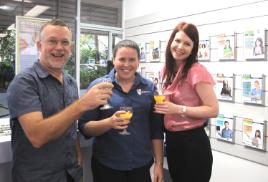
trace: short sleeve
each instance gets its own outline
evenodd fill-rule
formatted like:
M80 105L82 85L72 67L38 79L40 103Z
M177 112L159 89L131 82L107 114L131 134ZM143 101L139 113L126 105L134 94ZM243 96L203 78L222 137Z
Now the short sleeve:
M98 109L96 109L88 111L81 116L78 121L78 128L79 130L86 139L92 138L90 137L92 136L88 136L84 131L84 130L86 123L90 121L91 120L96 120L98 118L99 112L98 114Z
M197 63L192 66L192 67L189 71L188 75L187 76L187 80L193 87L193 89L196 85L197 84L201 82L208 83L214 85L215 83L214 79L213 78L206 68L202 65L198 63Z
M10 114L11 118L15 118L27 113L31 112L40 111L41 113L41 105L40 98L38 92L37 87L33 79L30 75L18 75L18 76L14 78L7 91L8 105L10 112Z

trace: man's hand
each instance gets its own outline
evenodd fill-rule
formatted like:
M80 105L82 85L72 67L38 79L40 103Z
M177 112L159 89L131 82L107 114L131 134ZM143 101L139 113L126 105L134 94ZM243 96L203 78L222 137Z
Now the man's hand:
M111 97L112 93L113 84L109 83L101 83L97 84L88 90L78 101L83 111L86 111L90 109L94 109L101 105L103 105L107 103L109 98Z

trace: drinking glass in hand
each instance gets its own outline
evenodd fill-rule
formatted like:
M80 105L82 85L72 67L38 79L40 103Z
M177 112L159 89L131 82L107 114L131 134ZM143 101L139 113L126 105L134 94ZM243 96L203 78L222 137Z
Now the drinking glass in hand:
M106 104L99 108L102 110L104 110L114 108L108 103ZM102 78L101 82L108 83L112 83L112 80L109 78Z
M160 89L158 92L157 89L154 93L154 99L156 103L160 103L165 101L165 97Z
M121 113L119 116L119 117L124 119L122 122L126 125L130 123L130 119L131 119L133 114L133 110L132 107L128 106L124 107L120 107L120 111L126 111L125 113ZM124 129L122 130L124 131L119 132L119 134L124 135L130 135L130 133L126 128Z

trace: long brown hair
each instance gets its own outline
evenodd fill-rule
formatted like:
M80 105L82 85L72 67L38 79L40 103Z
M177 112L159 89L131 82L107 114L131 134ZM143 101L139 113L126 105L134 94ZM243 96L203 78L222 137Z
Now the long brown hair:
M180 22L174 29L171 34L166 48L166 52L165 57L166 57L165 66L163 74L164 87L166 87L171 84L176 75L176 62L172 55L170 48L175 36L177 32L182 31L193 41L193 47L192 51L190 55L187 59L183 68L182 73L178 80L177 81L178 83L187 77L188 72L191 67L194 63L198 62L197 57L199 41L199 34L197 29L195 25L191 24L192 23Z

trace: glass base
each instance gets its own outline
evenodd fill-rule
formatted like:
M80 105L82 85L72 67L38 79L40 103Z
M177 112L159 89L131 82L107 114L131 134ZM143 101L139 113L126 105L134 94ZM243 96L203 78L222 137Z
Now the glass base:
M119 132L119 134L124 135L130 135L132 133L128 132L125 128L123 131Z

